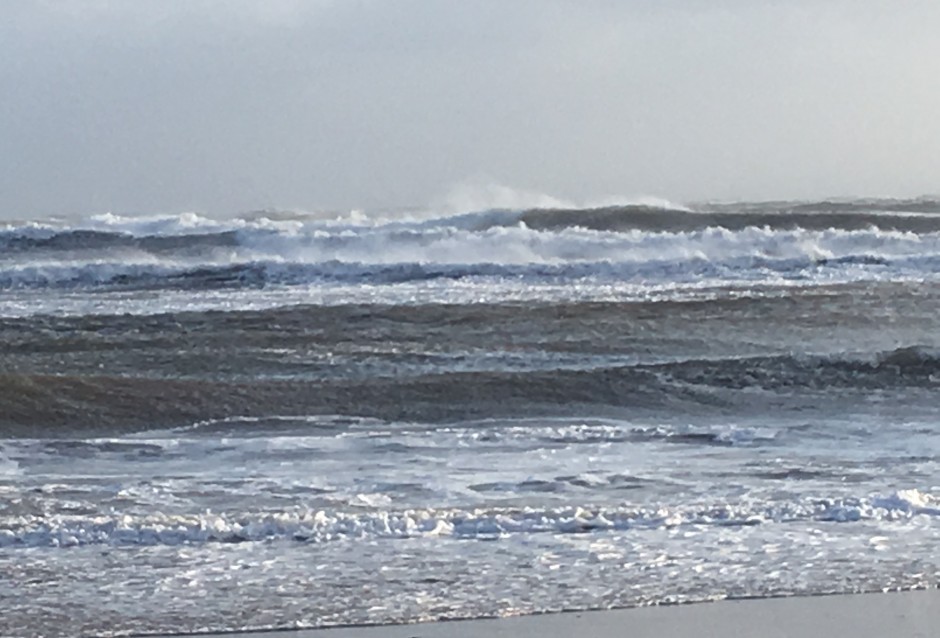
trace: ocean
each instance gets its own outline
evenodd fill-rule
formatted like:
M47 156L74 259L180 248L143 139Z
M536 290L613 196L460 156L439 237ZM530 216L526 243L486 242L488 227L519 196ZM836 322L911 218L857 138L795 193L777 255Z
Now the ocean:
M8 222L0 233L0 636L115 636L411 622L756 597L810 595L935 587L940 583L940 200L919 199L612 206L581 210L495 210L448 215L322 215L268 211L218 219L192 214L143 217L116 215Z

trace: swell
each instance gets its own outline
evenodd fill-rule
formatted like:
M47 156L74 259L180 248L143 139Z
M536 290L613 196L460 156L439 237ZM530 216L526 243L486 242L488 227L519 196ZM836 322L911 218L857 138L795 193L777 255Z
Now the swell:
M201 420L272 415L350 415L396 421L448 421L513 416L575 414L599 408L649 410L654 413L686 414L729 413L748 407L754 399L745 389L775 392L784 395L839 392L848 396L864 396L873 391L886 392L919 388L933 390L940 387L940 354L924 348L905 347L867 358L790 355L696 360L577 370L554 370L527 372L458 372L401 377L382 377L340 381L264 380L242 383L203 380L94 376L0 375L0 434L7 436L44 436L76 432L96 433L178 426Z
M693 232L709 228L720 228L731 231L739 231L751 227L766 228L779 231L800 229L813 231L834 230L853 231L871 229L902 232L927 233L940 231L940 201L917 201L916 202L846 203L827 202L794 204L769 204L706 206L693 210L672 209L640 206L618 206L590 209L539 209L525 212L518 218L530 228L541 230L555 230L577 227L601 231Z
M135 250L150 252L158 254L185 251L197 251L209 248L230 247L239 244L237 231L229 231L194 234L180 234L136 236L130 233L87 229L70 229L39 234L10 231L0 234L0 249L9 254L33 252L74 252L78 251Z
M656 402L656 389L637 388L634 379L612 373L606 381L573 371L543 374L479 373L436 375L406 379L381 378L354 382L315 382L260 380L248 384L194 380L80 376L3 375L0 379L0 435L16 437L56 436L75 433L98 434L179 426L202 420L241 416L340 414L380 418L393 421L445 421L557 413L559 407L568 412L576 404L604 403L612 405Z

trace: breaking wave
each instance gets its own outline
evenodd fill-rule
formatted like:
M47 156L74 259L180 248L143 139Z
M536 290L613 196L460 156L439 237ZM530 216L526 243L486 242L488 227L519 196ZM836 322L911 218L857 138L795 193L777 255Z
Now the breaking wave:
M442 278L579 279L660 281L798 278L830 277L825 272L845 271L846 276L875 276L882 270L929 274L937 271L940 260L940 231L922 234L894 229L814 229L747 226L733 231L719 226L680 231L642 230L616 232L570 227L560 230L536 230L523 223L476 230L452 227L406 228L308 229L287 231L245 230L193 235L142 236L79 230L62 231L45 237L7 236L0 260L0 289L65 288L149 288L248 287L342 282L384 284Z

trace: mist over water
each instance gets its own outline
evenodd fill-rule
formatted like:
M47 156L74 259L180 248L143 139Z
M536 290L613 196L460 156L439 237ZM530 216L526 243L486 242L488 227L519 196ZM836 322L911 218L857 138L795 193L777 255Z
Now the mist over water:
M125 635L400 622L760 596L814 594L935 586L940 582L937 399L940 376L940 202L932 199L679 204L650 200L582 205L495 190L485 210L468 210L458 201L435 212L335 215L263 212L219 218L190 214L141 217L118 215L10 223L0 230L0 468L0 635Z

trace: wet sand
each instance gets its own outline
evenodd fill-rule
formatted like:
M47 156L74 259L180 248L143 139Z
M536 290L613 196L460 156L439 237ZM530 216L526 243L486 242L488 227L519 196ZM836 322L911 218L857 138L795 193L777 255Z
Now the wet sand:
M940 635L940 590L910 592L722 601L710 603L603 611L577 612L508 618L426 623L420 624L250 633L240 635L261 638L444 638L498 637L569 638L573 636L589 636L593 638L697 638L716 636L724 638L835 638L843 636L858 638L931 638Z

